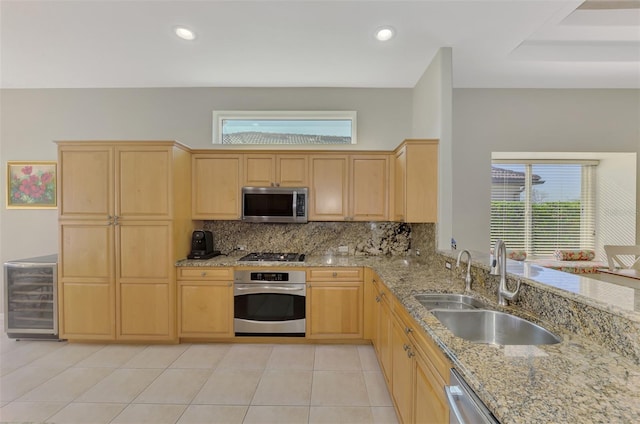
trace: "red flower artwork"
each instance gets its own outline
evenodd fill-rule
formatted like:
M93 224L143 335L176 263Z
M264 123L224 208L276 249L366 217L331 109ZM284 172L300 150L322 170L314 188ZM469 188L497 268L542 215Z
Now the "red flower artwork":
M8 206L21 207L55 207L56 203L56 198L55 163L47 164L13 164L9 161L8 165L10 178L9 183L8 202Z

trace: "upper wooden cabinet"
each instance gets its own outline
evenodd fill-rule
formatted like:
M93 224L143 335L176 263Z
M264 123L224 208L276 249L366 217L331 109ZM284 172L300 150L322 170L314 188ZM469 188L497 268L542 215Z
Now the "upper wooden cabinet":
M311 165L311 187L309 219L316 221L334 221L338 220L357 221L388 220L389 185L390 177L389 154L381 154L344 155L332 154L324 154L312 155L310 159Z
M192 219L229 220L236 220L240 218L243 159L242 154L222 153L198 153L192 155Z
M348 217L348 170L349 160L347 155L320 154L310 156L310 176L311 184L310 189L309 216L309 220L314 221L341 221Z
M260 187L308 187L308 155L302 154L264 154L252 153L250 154L244 154L244 175L243 186Z
M385 154L378 154L374 155L350 155L350 209L349 214L352 220L359 221L381 221L388 220L389 216L389 192L390 176L389 155Z
M60 206L59 211L59 219L103 219L115 217L122 219L170 219L173 213L171 184L173 177L172 173L173 153L171 146L150 144L141 145L80 143L76 144L64 144L59 153L60 178L59 191Z
M438 140L406 140L395 150L394 169L394 207L393 220L414 223L437 222L438 174Z

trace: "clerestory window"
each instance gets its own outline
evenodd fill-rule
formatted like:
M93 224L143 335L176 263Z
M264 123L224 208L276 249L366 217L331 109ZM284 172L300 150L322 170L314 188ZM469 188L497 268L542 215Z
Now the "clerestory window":
M213 116L213 144L238 145L343 145L356 143L356 111L214 111Z

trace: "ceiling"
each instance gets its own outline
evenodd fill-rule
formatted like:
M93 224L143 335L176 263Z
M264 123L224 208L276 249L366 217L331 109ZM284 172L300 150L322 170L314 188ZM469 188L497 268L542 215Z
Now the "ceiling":
M440 47L453 48L453 87L640 88L640 1L595 0L584 3L580 0L363 1L185 0L162 1L140 0L118 1L0 0L0 88L169 87L414 87ZM378 42L373 35L377 27L390 24L398 34L388 42ZM192 43L175 37L174 26L185 25L198 34Z

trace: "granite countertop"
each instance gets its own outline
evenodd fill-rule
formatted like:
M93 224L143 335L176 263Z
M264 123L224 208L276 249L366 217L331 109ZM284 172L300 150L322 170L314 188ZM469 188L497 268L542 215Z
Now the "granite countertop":
M261 266L367 266L375 270L389 289L449 358L479 397L502 423L576 423L581 422L628 423L640 421L640 367L630 359L589 340L545 322L541 324L562 338L560 343L553 345L527 346L504 346L471 343L455 336L412 296L417 293L434 292L462 292L464 286L461 278L457 278L454 273L438 271L433 265L419 258L336 256L310 256L302 263L262 263ZM202 261L183 260L176 266L255 266L244 262L236 262L242 255L222 256ZM509 308L509 312L539 323L537 317L526 315L514 308ZM494 299L483 299L499 310Z

